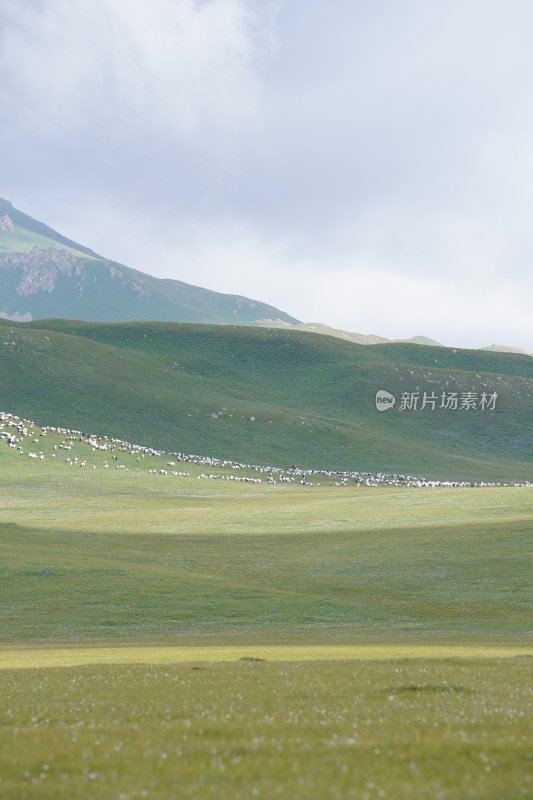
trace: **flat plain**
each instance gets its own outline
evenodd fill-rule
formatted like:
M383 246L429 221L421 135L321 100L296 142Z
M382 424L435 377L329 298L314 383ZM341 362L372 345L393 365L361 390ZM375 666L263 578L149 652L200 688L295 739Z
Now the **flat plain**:
M266 482L268 473L188 462L169 467L170 456L133 454L116 446L117 460L83 442L32 426L16 450L0 439L0 582L2 597L0 612L0 798L271 798L512 798L533 796L533 613L530 590L533 489L527 486L417 487L334 485L340 481L313 478L313 484Z

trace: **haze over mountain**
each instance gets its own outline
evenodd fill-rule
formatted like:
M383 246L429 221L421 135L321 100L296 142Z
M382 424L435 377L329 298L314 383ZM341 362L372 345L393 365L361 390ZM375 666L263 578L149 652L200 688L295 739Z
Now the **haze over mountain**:
M51 228L14 208L10 202L0 198L0 317L21 321L55 317L105 322L119 321L152 320L208 323L243 323L265 318L287 323L298 323L296 319L274 307L242 296L223 294L175 280L157 278L109 260L89 249L63 236Z

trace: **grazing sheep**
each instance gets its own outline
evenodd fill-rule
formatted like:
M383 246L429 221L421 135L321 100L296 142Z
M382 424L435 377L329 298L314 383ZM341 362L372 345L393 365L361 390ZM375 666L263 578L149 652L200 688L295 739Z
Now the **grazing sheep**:
M481 481L473 482L450 480L441 481L429 480L411 475L362 472L355 471L301 470L294 465L288 470L262 465L246 464L204 456L168 453L174 459L166 462L168 467L175 467L177 462L188 463L222 469L229 469L233 472L246 471L267 476L265 482L270 485L280 484L297 482L302 486L313 486L310 476L328 478L329 486L347 487L349 483L355 487L366 486L373 489L382 486L413 488L506 486L531 487L533 483L526 481L514 481L510 483ZM9 413L0 412L0 442L5 441L8 447L24 454L20 445L26 438L36 443L50 432L64 437L59 444L53 444L53 449L71 452L73 443L89 446L93 452L98 451L111 452L109 458L117 462L119 458L115 451L135 456L138 464L145 456L157 458L165 456L164 451L132 444L122 440L108 438L52 426L43 427L37 439L34 423ZM198 479L209 480L228 480L241 483L262 484L262 478L231 474L222 475L211 472L198 474ZM65 462L71 466L86 467L87 460L68 456ZM33 461L45 461L45 453L31 451L26 455ZM190 477L190 473L173 471L173 477ZM124 464L116 463L116 470L129 471ZM164 476L168 474L167 470L159 468L159 474ZM150 469L147 474L157 475L158 469ZM103 469L109 469L109 464L105 460ZM57 455L52 452L52 459Z

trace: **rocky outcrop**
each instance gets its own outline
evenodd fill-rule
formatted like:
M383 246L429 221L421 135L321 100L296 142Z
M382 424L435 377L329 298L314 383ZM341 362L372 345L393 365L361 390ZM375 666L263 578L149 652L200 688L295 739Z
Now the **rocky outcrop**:
M133 290L142 299L150 297L151 293L147 290L146 290L142 284L142 279L138 282L125 280L123 271L118 268L111 263L106 261L105 264L109 266L109 274L111 278L117 278L122 279L123 284Z
M87 264L101 264L105 265L99 277L118 281L137 295L140 299L145 300L151 296L151 292L144 287L142 279L130 280L129 269L124 271L111 261L97 262L79 257L67 251L54 248L42 249L35 247L30 253L11 253L0 256L0 268L9 266L22 268L22 279L14 288L17 294L24 297L41 293L52 294L56 288L58 280L61 275L70 278L78 278L72 288L79 300L84 296Z
M83 261L65 250L51 248L44 250L34 247L30 253L11 253L0 257L0 266L21 266L23 271L23 278L15 288L18 295L25 296L45 292L51 293L54 289L60 273L69 277L76 276L81 276L83 272Z
M14 229L13 223L10 217L6 214L0 218L0 230L1 230L13 233Z

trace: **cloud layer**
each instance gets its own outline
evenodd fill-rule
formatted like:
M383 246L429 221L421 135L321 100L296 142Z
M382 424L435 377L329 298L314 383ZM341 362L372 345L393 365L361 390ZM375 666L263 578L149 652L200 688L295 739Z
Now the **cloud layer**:
M301 318L394 337L423 333L451 344L477 346L499 341L533 349L528 298L533 291L533 148L533 59L529 40L533 7L524 0L468 0L349 2L229 0L78 0L34 0L23 5L5 0L0 7L0 145L6 156L2 194L27 211L101 252L147 272L251 296L276 305Z

